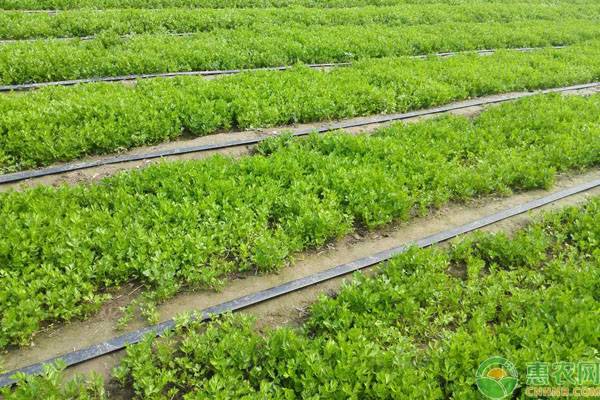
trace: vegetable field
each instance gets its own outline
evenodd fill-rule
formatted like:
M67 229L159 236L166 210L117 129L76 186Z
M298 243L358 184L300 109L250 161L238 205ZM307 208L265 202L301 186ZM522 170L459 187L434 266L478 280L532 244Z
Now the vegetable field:
M1 0L0 5L1 9L8 10L54 10L87 9L136 8L143 8L158 9L167 7L232 9L243 8L264 8L275 7L280 8L298 6L327 9L332 7L347 8L373 5L382 7L399 5L426 4L434 6L450 4L462 4L466 5L486 3L503 4L548 4L547 0ZM551 4L568 4L589 6L595 2L588 0L554 0Z
M597 313L599 276L597 256L589 258L590 252L597 255L598 225L600 203L597 198L582 208L572 208L553 214L509 238L505 234L472 236L455 244L448 250L411 251L384 266L379 276L372 279L358 278L341 289L335 299L323 297L312 306L310 315L299 330L276 329L262 336L253 330L251 319L230 318L203 328L192 325L181 329L174 337L156 342L149 340L131 348L122 364L114 373L118 380L131 386L137 395L145 398L160 394L173 394L190 391L198 398L222 395L232 398L248 395L280 398L293 397L392 398L399 394L412 398L472 397L476 395L471 370L478 366L473 361L493 352L501 352L522 367L531 358L576 360L599 346L597 328L600 318ZM461 278L448 271L459 271Z
M562 20L594 21L600 16L600 6L592 4L578 5L561 4L553 7L543 4L506 4L482 2L458 5L440 4L433 8L429 5L407 4L385 7L368 6L360 7L323 9L302 7L285 8L219 9L123 9L99 11L95 10L70 10L56 14L9 12L0 14L0 39L6 40L56 38L75 38L110 33L121 35L143 34L212 32L216 30L245 28L262 29L279 24L313 28L327 26L337 26L384 25L390 27L422 26L455 23L486 23L555 22Z
M267 288L274 276L294 268L298 259L317 259L321 273L350 246L381 247L391 231L438 218L440 227L469 222L452 220L452 209L463 207L479 217L484 204L551 191L600 171L600 6L589 0L0 0L0 174L29 173L35 168L56 167L57 185L39 176L20 185L0 185L0 395L8 399L177 399L347 399L475 399L486 394L476 372L481 362L498 354L526 372L531 362L600 363L598 312L600 305L600 198L596 195L578 204L535 217L497 234L474 232L447 245L410 249L368 274L358 274L325 294L315 285L303 315L281 323L237 313L198 322L190 304L218 304L227 299L227 288L255 278L247 287ZM96 374L72 377L61 358L91 343L84 336L104 319L98 341L162 321L165 315L177 322L164 336L129 342L122 359ZM431 111L439 116L384 125L368 121L345 130L296 136L288 131L300 123L312 128L333 121L422 110L491 95L498 96L484 105ZM154 163L128 164L117 156L140 154L146 145L165 150L201 140L217 154L176 160L173 153ZM60 170L67 163L88 162L116 156L115 170L96 165L88 174ZM503 398L524 398L531 383L523 372ZM271 132L248 145L221 145L225 137L244 138L267 129ZM172 77L121 78L127 75L199 72L214 73ZM495 385L513 369L503 370L489 377ZM581 191L598 191L598 179ZM63 82L88 78L113 82ZM51 344L64 334L62 345Z
M151 338L129 348L126 356L113 373L118 384L131 390L137 398L170 398L185 393L194 398L395 398L400 394L414 398L437 399L452 397L478 398L473 370L477 368L477 360L486 358L490 352L502 352L522 369L531 359L575 361L587 357L598 348L598 253L600 198L595 197L582 207L572 207L551 214L509 237L505 234L475 234L455 243L447 250L411 250L383 266L375 278L356 277L333 298L324 296L311 306L309 315L299 329L279 328L259 333L249 317L228 317L207 326L187 322L189 317L179 316L177 329L166 338L155 340ZM49 368L45 377L23 380L14 392L6 391L7 398L27 398L40 394L60 397L105 398L101 381L77 379L64 388L60 386L60 372Z
M102 154L122 149L176 139L181 136L201 136L225 130L239 130L327 120L418 109L482 95L529 89L538 89L594 81L600 79L600 41L561 49L542 50L526 53L500 52L490 56L464 55L441 59L414 60L403 58L388 58L364 61L328 72L316 71L300 66L290 71L249 73L208 81L195 77L141 81L134 87L103 83L64 88L47 88L19 95L0 96L0 128L4 134L0 138L0 170L8 172L46 165L62 160L73 160L89 154Z
M360 25L320 26L271 25L259 28L254 27L200 32L185 37L161 34L145 34L123 37L113 34L103 34L94 40L56 40L5 44L0 46L0 65L10 67L0 70L0 84L7 85L12 84L143 73L264 67L302 63L338 63L363 59L422 54L437 52L493 48L532 47L575 44L589 40L600 39L600 27L596 24L583 23L579 20L562 20L550 25L545 21L502 23L461 23L461 30L457 31L454 23L392 27L381 24Z
M407 126L399 125L368 136L352 137L341 133L288 142L283 138L261 144L256 155L239 161L218 157L203 161L166 164L106 180L98 185L35 190L30 192L1 195L3 221L0 265L10 265L2 295L7 299L3 306L0 345L25 343L45 319L70 319L94 311L106 297L98 291L134 279L147 283L161 297L170 296L184 286L217 286L229 272L278 270L294 252L317 246L361 227L372 229L409 217L412 209L423 213L431 207L488 194L550 186L556 171L591 167L600 163L600 95L589 98L538 97L488 111L473 121L455 117ZM417 151L422 155L417 160L409 156ZM54 289L47 283L61 281ZM29 266L44 265L43 271Z

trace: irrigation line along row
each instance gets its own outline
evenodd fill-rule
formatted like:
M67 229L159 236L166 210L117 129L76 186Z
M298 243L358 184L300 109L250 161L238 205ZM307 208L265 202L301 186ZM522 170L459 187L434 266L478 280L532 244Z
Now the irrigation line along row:
M62 11L67 11L58 9L54 10L50 9L40 10L29 10L9 9L0 9L1 12L18 12L26 14L51 14L49 15L57 14ZM89 9L92 11L105 11L102 9ZM87 12L87 9L78 9L81 10L86 10Z
M190 71L185 71L161 73L136 74L108 77L103 77L89 78L70 80L46 82L11 85L0 86L0 92L27 91L53 86L72 86L82 84L105 82L120 82L131 81L141 79L170 78L181 76L203 76L207 77L218 76L225 76L248 72L271 71L283 71L293 68L293 66L279 66L277 67L264 67L244 69L220 70ZM311 64L306 64L306 66L313 69L340 67L348 66L352 64L347 62L345 63L333 63Z
M90 35L88 36L55 37L38 38L16 39L0 39L0 45L6 45L22 43L42 42L61 41L88 41L96 39L97 35ZM162 36L185 37L203 33L203 31L199 31L195 32L183 32L179 33L175 32L165 32L143 33L134 33L119 35L119 38L124 39L132 38L136 36L146 35L147 36Z
M97 35L75 36L36 37L17 39L12 39L8 38L4 39L0 39L0 45L6 45L22 43L41 42L64 41L88 41L96 39L99 36ZM149 36L163 36L186 37L204 33L206 33L206 30L197 30L199 31L185 32L136 32L118 35L119 38L123 39L127 39L142 35ZM514 50L530 50L544 47L522 47L520 48L514 48ZM561 48L566 46L545 46L549 48ZM465 51L459 51L458 53L463 52L467 52Z
M51 86L70 86L81 84L104 82L118 82L142 79L169 78L181 76L203 76L208 77L232 75L247 72L270 71L281 71L293 68L293 65L287 66L265 67L242 69L220 70L190 71L183 71L163 73L158 73L136 74L107 77L99 77L68 80L33 83L9 85L0 86L0 92L27 91L38 89ZM567 46L552 46L550 47L526 47L499 49L489 49L447 52L429 54L413 56L407 56L408 58L419 59L424 59L428 57L449 57L462 54L468 54L489 55L501 50L508 50L522 52L526 52L545 49L562 49ZM319 69L350 66L352 62L343 62L341 63L328 63L306 64L308 68Z
M413 246L425 248L529 211L600 186L600 178L592 181L577 185L481 218L466 224L431 235L410 243L388 249L384 251L301 278L204 309L193 315L191 320L203 322L225 313L237 311L302 289L370 267L389 260L393 257L406 251ZM85 348L78 350L0 375L0 387L10 386L16 382L14 375L19 372L31 375L42 373L44 365L51 364L60 359L64 361L67 367L73 366L123 349L127 346L139 342L147 335L159 336L175 327L174 318L161 323L143 328Z
M255 145L277 135L264 135L255 138L238 140L219 143L182 147L139 154L117 156L91 161L76 162L34 170L29 170L2 175L0 175L0 185L18 182L23 180L61 174L95 167L183 155L187 154L221 150L236 147ZM521 93L509 94L499 98L484 98L469 100L454 104L410 112L368 117L335 123L326 124L316 128L290 129L292 136L299 137L308 135L312 133L324 133L339 130L397 121L418 117L438 114L476 106L482 106L515 100L521 98L539 94L563 92L586 89L600 86L600 81L587 84L583 84Z

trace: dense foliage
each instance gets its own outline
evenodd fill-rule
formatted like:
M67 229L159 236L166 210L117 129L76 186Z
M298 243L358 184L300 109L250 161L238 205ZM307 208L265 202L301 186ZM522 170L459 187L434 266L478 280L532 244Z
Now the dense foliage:
M458 30L456 23L396 27L379 24L324 26L320 25L302 26L295 24L280 24L234 29L221 29L182 36L164 35L137 35L129 37L107 34L93 40L67 40L16 42L0 46L0 85L143 73L264 67L305 63L322 63L354 61L359 59L422 54L445 51L457 51L487 48L534 47L571 44L593 39L600 39L600 24L582 20L563 20L551 23L542 20L505 23L463 23Z
M516 363L521 384L525 386L526 364L537 361L557 362L599 361L600 339L598 335L600 291L600 198L594 198L581 208L570 207L551 214L510 237L505 234L475 234L453 244L450 249L411 250L383 266L377 276L369 279L357 274L334 298L322 296L311 308L309 317L299 329L281 327L257 333L249 316L229 316L209 324L187 323L181 317L177 330L166 338L148 340L128 348L127 355L115 371L117 380L140 399L172 399L185 395L187 399L341 399L391 399L402 398L435 399L480 399L475 383L475 372L479 364L491 356L500 355ZM7 400L35 398L35 394L58 393L60 389L54 371L48 377L24 379L14 392L6 392ZM80 381L71 383L71 392L81 398L103 398L99 384L86 385ZM517 397L526 398L521 388L517 389Z
M434 6L440 4L465 4L488 3L511 4L515 3L522 4L548 4L549 0L0 0L0 9L11 10L33 10L76 9L86 8L95 9L128 8L161 8L172 7L195 8L259 8L301 6L320 8L357 7L370 5L379 6L389 6L411 4L429 4ZM573 4L588 5L598 4L593 0L552 0L550 4Z
M600 218L600 202L597 198L582 209L570 208L509 238L505 234L472 236L445 252L437 250L411 251L389 263L376 279L357 278L334 298L324 298L313 305L311 315L300 332L289 329L278 329L263 336L254 332L248 319L228 319L204 329L197 325L178 338L159 342L151 340L129 349L128 354L116 376L131 385L140 398L171 398L176 393L194 393L188 398L240 398L247 395L256 398L416 398L432 399L453 398L478 398L474 374L479 363L496 354L504 355L525 372L527 361L599 361L600 339L598 335L600 291L600 231L597 222Z
M560 86L597 80L600 76L600 43L596 42L572 48L525 53L502 52L484 57L466 55L442 59L413 60L404 58L364 61L350 67L325 72L299 67L291 71L250 73L209 81L194 77L175 79L140 81L135 88L112 84L93 84L61 88L50 88L24 94L0 96L0 170L5 172L49 164L56 161L75 159L87 154L98 154L176 138L183 134L195 136L208 134L223 130L255 128L326 120L378 113L400 112L482 95L518 90Z
M96 184L35 189L0 194L0 328L0 346L25 343L47 321L68 320L94 312L107 297L105 290L133 280L154 290L156 300L173 294L182 287L217 287L230 272L268 272L277 270L296 252L319 245L359 228L373 229L447 203L489 194L505 194L515 190L550 187L557 172L594 166L600 163L600 96L586 97L539 96L489 109L475 119L452 117L383 129L373 136L354 136L338 133L295 140L285 137L262 144L256 155L235 160L218 156L206 160L164 163L108 178Z
M94 374L85 377L78 375L75 377L67 380L62 373L65 364L59 360L53 365L48 365L44 367L43 377L38 377L22 374L18 375L20 387L14 391L10 388L0 389L0 396L4 396L3 399L20 400L101 400L107 399L104 387L104 380L100 377Z
M290 71L245 73L214 80L192 77L58 87L0 95L0 174L186 137L411 110L489 94L554 87L600 80L600 3L596 0L0 0L0 85L143 73L247 68L295 65ZM579 172L600 166L600 94L568 97L556 94L532 97L488 108L473 118L451 116L382 128L372 134L352 135L342 131L296 139L287 133L260 143L248 157L215 156L195 161L163 161L93 182L52 187L42 186L0 193L0 351L28 344L49 325L85 319L131 284L142 293L122 309L118 328L139 317L158 323L157 304L183 290L218 289L237 276L277 272L302 251L316 249L342 236L412 219L448 204L551 186L557 174ZM209 324L190 323L188 315L177 317L177 329L161 339L149 338L129 348L108 388L98 376L65 381L60 362L39 377L20 375L18 387L0 391L7 400L136 398L145 399L364 399L375 398L478 399L474 373L481 360L499 354L516 363L523 384L528 361L600 361L600 198L549 215L513 234L474 234L441 249L408 250L368 278L359 274L335 295L320 298L294 327L256 328L251 317L229 315ZM407 56L495 48L495 55L415 58ZM314 70L302 64L350 62L348 67ZM567 48L518 52L513 48L559 46Z
M474 3L466 5L439 4L434 6L417 4L388 7L375 7L318 9L301 7L272 9L166 9L162 10L128 9L98 11L94 10L79 10L67 11L56 14L11 12L0 13L0 39L21 39L88 36L108 32L120 35L150 33L184 33L213 31L219 29L251 28L259 31L270 25L296 26L310 29L317 26L366 25L365 30L370 25L402 26L456 23L507 23L521 21L542 20L548 22L577 19L590 23L600 18L600 7L594 4L580 5L516 4Z

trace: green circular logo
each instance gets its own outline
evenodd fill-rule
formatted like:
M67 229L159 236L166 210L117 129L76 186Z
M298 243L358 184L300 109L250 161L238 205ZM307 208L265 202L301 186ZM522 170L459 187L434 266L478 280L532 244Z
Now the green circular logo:
M504 399L513 393L518 383L518 373L514 365L509 361L499 356L495 356L488 359L481 363L476 373L476 380L477 386L480 392L489 399L496 400Z

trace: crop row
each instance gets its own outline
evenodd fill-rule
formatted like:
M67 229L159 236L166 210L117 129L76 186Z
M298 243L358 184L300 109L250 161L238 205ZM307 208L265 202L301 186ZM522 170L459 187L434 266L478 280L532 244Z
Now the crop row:
M571 44L600 37L600 24L592 24L584 20L566 20L549 24L544 21L536 21L492 24L478 23L461 24L461 30L456 29L456 24L422 25L402 27L392 27L383 25L353 26L294 26L269 25L260 29L248 28L218 30L180 37L168 35L141 35L125 39L112 33L90 41L62 41L13 43L0 46L0 84L12 84L143 73L264 67L305 63L345 62L370 57L384 57L487 48L530 47Z
M91 314L109 297L110 289L134 280L150 290L147 299L162 300L183 288L218 287L230 273L277 271L297 252L313 248L360 228L373 229L423 213L452 201L461 201L484 195L550 187L557 172L600 165L600 95L586 97L553 95L533 97L487 110L473 120L462 117L449 117L413 124L399 124L379 131L375 136L355 136L337 133L297 140L284 137L262 143L254 156L233 159L217 156L204 160L165 163L107 178L96 184L41 188L0 194L0 348L12 344L24 344L48 321L66 321Z
M541 4L546 5L550 3L546 0L0 0L0 10L49 10L72 9L101 9L144 8L148 9L176 7L189 8L280 8L294 6L300 6L316 8L344 8L370 6L392 6L410 4L449 4L453 5L489 3L506 4ZM553 0L551 4L597 5L596 0Z
M564 86L576 83L591 82L600 78L600 42L557 50L546 50L528 53L500 52L490 56L463 55L444 59L434 58L419 60L402 58L394 59L367 60L348 67L325 72L300 67L284 72L247 73L210 81L195 77L141 81L134 87L106 83L44 89L23 94L0 96L0 171L7 172L45 165L61 160L73 160L89 154L101 154L128 148L175 139L182 135L200 136L224 130L257 128L328 120L380 113L403 112L476 96L519 90Z
M575 386L576 379L593 386L595 377L573 367L559 370L556 363L587 363L593 368L600 360L598 289L600 285L600 259L598 255L600 207L600 198L593 198L581 207L569 207L553 213L509 236L505 234L474 234L454 243L449 249L410 250L384 265L375 277L356 276L342 287L334 298L323 296L313 303L308 316L298 328L280 327L258 331L251 316L227 316L206 325L188 321L188 316L180 316L175 331L165 338L147 340L128 348L126 356L112 374L123 390L139 399L205 398L316 399L354 398L359 399L416 398L420 399L479 398L475 375L479 365L491 356L501 355L516 365L522 394L530 378L546 376L552 382L559 378L562 386ZM59 374L50 369L46 377L22 379L17 390L5 392L7 400L38 398L106 398L101 378L88 382L80 377L64 387ZM528 368L536 363L547 370Z
M532 20L551 22L567 19L599 20L600 7L596 5L541 5L476 3L467 5L407 5L392 7L375 7L331 9L297 8L273 9L220 9L186 10L180 9L148 10L140 9L95 11L91 10L74 10L56 14L9 12L0 13L0 39L22 39L89 36L109 31L120 35L150 33L183 33L212 31L218 29L255 28L271 25L296 25L301 26L338 25L374 25L400 26L451 23L471 23L476 22L503 23Z

